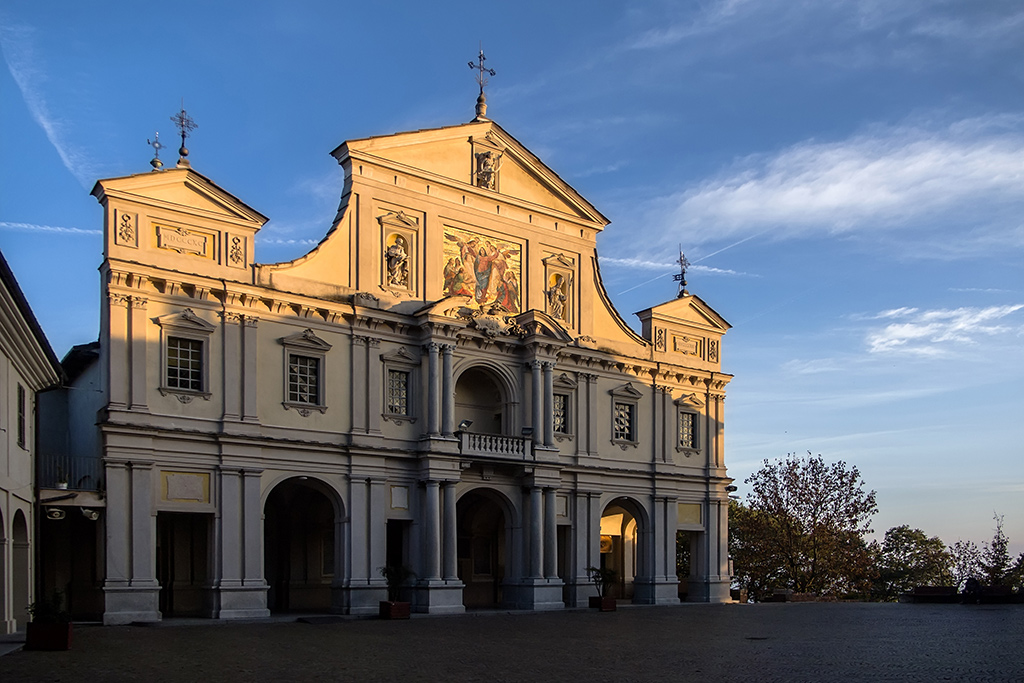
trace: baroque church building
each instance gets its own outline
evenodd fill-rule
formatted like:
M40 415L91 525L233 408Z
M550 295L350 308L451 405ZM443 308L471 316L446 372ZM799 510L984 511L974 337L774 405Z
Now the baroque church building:
M479 108L477 118L463 125L347 141L331 153L345 170L340 206L323 241L304 257L280 264L254 263L255 236L267 219L180 159L176 168L99 181L93 191L104 212L101 333L98 343L76 346L64 361L69 387L50 393L53 417L40 479L43 508L69 511L44 522L43 584L68 591L75 613L100 615L108 625L190 614L221 618L261 617L276 611L372 614L387 594L381 568L402 565L412 571L402 593L418 613L453 613L483 607L545 610L582 605L595 593L587 568L600 567L616 571L615 597L645 604L728 600L727 478L723 444L723 400L730 375L721 373L721 339L729 325L701 299L688 293L639 313L640 335L617 314L601 281L595 239L609 222L598 210ZM67 491L57 488L57 470L70 474Z

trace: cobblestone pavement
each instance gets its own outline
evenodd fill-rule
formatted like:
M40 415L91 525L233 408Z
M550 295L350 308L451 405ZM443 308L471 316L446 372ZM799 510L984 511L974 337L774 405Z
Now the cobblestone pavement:
M314 624L278 620L246 623L168 622L160 626L76 627L73 650L64 653L16 651L0 658L0 682L26 681L290 681L294 680L389 681L1024 681L1024 606L996 606L812 603L743 605L681 605L677 607L623 607L613 614L581 609L550 613L482 613L451 617L414 616L411 621L347 620Z

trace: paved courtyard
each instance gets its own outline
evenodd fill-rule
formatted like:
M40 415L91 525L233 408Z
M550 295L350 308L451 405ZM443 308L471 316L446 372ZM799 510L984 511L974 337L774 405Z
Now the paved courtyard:
M1024 606L811 604L683 605L676 607L624 607L612 614L580 609L554 613L481 613L455 617L417 617L405 622L348 619L312 624L278 620L257 623L169 622L160 626L76 627L73 651L52 653L16 651L0 658L0 682L24 681L290 681L295 680L394 681L1024 681Z

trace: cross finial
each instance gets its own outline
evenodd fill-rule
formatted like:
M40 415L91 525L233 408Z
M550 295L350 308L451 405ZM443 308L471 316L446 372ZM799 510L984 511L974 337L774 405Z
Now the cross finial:
M680 273L673 276L673 280L680 283L677 297L680 298L689 295L685 288L687 284L685 278L686 274L686 270L691 264L686 258L682 250L680 244L679 259L675 262L680 265Z
M481 44L477 64L472 61L468 62L469 67L477 71L476 80L479 86L480 90L476 106L476 118L483 121L486 117L486 97L484 93L484 89L488 81L488 76L496 76L496 71L485 66L486 58Z
M179 154L178 167L189 167L190 164L187 158L189 152L185 145L185 141L191 131L197 128L198 126L191 117L189 117L184 107L182 98L181 110L170 119L179 130L181 137L181 146L179 150Z
M159 140L159 132L155 132L155 138L152 142L147 138L147 144L153 147L155 155L150 163L154 171L160 170L164 163L159 158L160 149L166 147Z

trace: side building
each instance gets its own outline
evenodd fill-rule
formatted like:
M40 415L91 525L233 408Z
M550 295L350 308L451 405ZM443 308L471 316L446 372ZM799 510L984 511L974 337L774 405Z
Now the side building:
M24 629L29 617L27 608L35 599L34 583L36 538L35 481L37 393L59 384L61 377L60 367L46 338L4 257L0 253L0 633L7 634Z
M729 596L723 402L730 376L721 372L721 340L729 325L700 298L688 294L638 313L643 334L636 334L614 309L601 283L595 239L608 223L599 211L497 124L481 115L467 124L345 142L332 153L345 171L339 209L324 239L309 254L288 263L254 263L254 236L267 219L180 160L177 168L99 181L93 192L105 211L100 343L75 348L64 412L72 436L62 450L70 468L101 480L65 503L100 513L94 549L69 553L98 567L89 604L101 604L105 623L157 620L162 616L259 617L274 611L375 612L387 590L380 568L402 564L413 571L404 593L418 612L449 613L489 606L541 610L584 604L594 592L587 567L614 569L617 597L650 604L678 603L682 584L687 600L725 601ZM54 581L76 580L55 557ZM690 571L681 584L676 569L680 558Z

